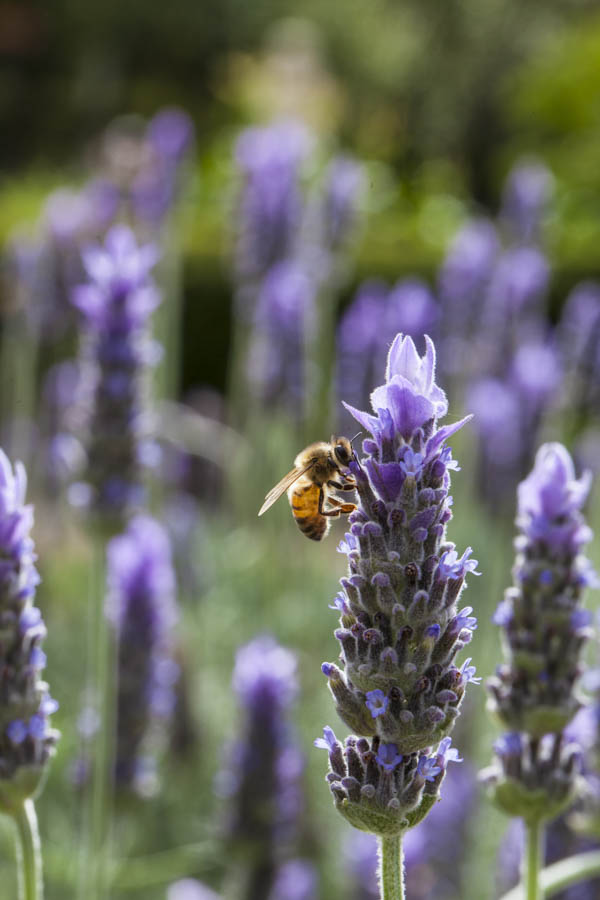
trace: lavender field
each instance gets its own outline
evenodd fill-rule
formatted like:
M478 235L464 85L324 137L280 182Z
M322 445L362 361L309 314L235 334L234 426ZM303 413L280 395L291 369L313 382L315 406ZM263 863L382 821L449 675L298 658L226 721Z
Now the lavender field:
M8 85L0 100L7 141L0 159L0 899L45 900L405 900L589 900L600 895L600 231L598 14L593 4L450 4L364 4L223 6L224 25L204 7L178 0L170 10L137 12L93 3L87 24L65 3L50 17L31 6L0 7L0 47Z

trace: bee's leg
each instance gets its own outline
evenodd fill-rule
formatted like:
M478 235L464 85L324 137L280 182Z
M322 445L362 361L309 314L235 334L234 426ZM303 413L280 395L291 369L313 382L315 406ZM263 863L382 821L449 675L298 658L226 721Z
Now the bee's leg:
M349 514L357 508L356 504L350 503L344 503L339 499L335 497L330 496L328 499L328 503L336 507L336 511L338 515L343 514ZM322 514L327 515L327 512L323 512ZM333 510L329 515L334 513Z
M356 489L356 482L353 476L344 476L345 481L341 482L333 479L331 479L326 483L330 486L342 491L352 491Z
M324 493L322 489L320 489L319 498L318 511L320 515L327 517L339 517L341 514L341 509L338 508L325 510L324 507L325 497ZM328 499L330 503L334 498L329 497Z

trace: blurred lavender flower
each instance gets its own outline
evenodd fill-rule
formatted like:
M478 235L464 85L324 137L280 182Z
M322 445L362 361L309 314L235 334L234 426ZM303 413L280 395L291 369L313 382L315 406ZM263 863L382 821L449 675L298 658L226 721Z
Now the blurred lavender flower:
M76 474L81 472L85 463L85 454L79 441L73 433L75 423L72 418L76 402L79 379L79 371L76 362L67 360L51 367L46 373L42 387L40 418L43 447L38 464L41 466L45 488L50 496L56 497L67 482L73 479Z
M598 579L580 550L593 537L580 512L592 484L589 472L577 481L569 452L558 443L541 446L532 473L519 485L517 523L520 533L515 542L514 586L508 589L493 618L503 629L507 658L488 683L489 707L509 730L495 745L496 761L484 775L498 804L511 815L521 815L527 820L554 818L572 798L576 777L581 767L581 753L577 746L567 742L563 730L581 704L573 689L580 670L580 652L589 633L590 615L580 607L584 587L596 584Z
M435 334L439 316L439 309L435 299L426 284L417 278L399 281L392 289L387 299L384 312L383 321L380 325L380 340L386 351L394 337L399 332L408 335L418 344L424 346L423 339L425 334Z
M272 889L267 900L318 900L318 882L315 867L307 861L299 859L293 859L283 864L279 869Z
M420 358L411 338L397 335L389 351L385 383L370 395L374 415L345 406L372 437L363 442L366 458L349 466L357 481L359 507L350 517L350 531L338 548L348 556L349 575L341 581L343 592L339 595L340 627L335 634L341 645L343 670L330 663L322 664L341 719L362 738L348 737L342 747L329 727L316 745L328 750L331 769L328 778L337 809L355 826L384 836L398 834L421 821L435 802L448 762L460 760L447 735L454 725L468 680L473 680L474 667L458 669L454 664L455 654L469 642L477 623L469 606L459 612L457 605L466 574L477 569L469 547L459 558L453 545L445 540L446 525L450 518L449 471L457 466L444 442L469 419L438 428L436 421L448 412L445 394L435 382L435 348L427 336L425 355Z
M540 427L544 416L552 406L556 408L561 384L561 369L558 355L552 342L530 341L521 345L508 365L504 378L486 377L474 381L467 390L467 406L473 410L479 438L478 469L479 492L493 510L507 509L512 502L516 485L530 467Z
M500 217L505 223L513 240L517 243L526 243L538 241L543 218L552 195L554 178L547 167L539 161L532 160L519 162L511 169L504 186Z
M584 420L596 415L600 405L600 284L593 282L584 282L577 285L569 295L566 301L559 326L559 336L568 384L569 408L573 410L578 418Z
M265 127L254 127L244 131L237 142L235 159L243 180L237 215L237 236L236 265L239 278L261 278L273 264L293 255L301 223L303 203L300 187L300 167L310 151L312 142L309 135L302 125L293 121L279 121Z
M151 245L139 247L131 230L124 226L114 226L107 234L104 247L88 247L82 258L90 281L73 291L73 302L84 316L84 330L80 356L80 407L82 418L80 425L88 455L86 479L90 491L89 506L106 520L121 522L130 510L140 506L143 499L142 470L144 448L149 442L151 424L147 407L147 381L150 367L159 360L159 348L148 335L150 319L161 298L148 275L157 258L157 250Z
M142 154L140 166L131 183L130 192L131 205L135 216L142 222L155 228L161 226L176 203L180 190L181 168L185 160L190 153L194 142L194 128L190 117L182 110L175 108L167 108L158 112L149 123L145 135L145 142L149 150L149 154Z
M324 245L332 252L336 252L346 244L357 223L361 195L364 184L364 172L362 166L350 156L341 155L331 159L324 176L322 217L324 229Z
M157 732L164 731L171 718L175 703L175 685L179 670L173 658L172 632L177 616L175 600L175 583L167 535L157 521L140 515L131 521L125 533L112 539L107 546L107 614L116 631L118 642L117 731L115 777L118 786L132 788L143 794L153 789L154 771L147 745L157 741Z
M49 717L58 707L58 703L49 696L47 684L40 677L46 665L46 656L40 647L47 633L40 611L34 604L35 589L40 580L34 564L36 558L30 533L33 523L33 508L25 503L27 479L24 468L18 461L14 467L0 448L0 743L0 804L6 813L13 811L39 789L48 760L52 756L59 733L50 726Z
M233 687L243 712L242 734L229 753L226 767L219 776L218 785L219 792L230 800L226 833L229 851L244 869L245 890L243 896L249 900L264 900L274 888L278 868L290 851L302 809L300 782L304 762L290 732L288 722L289 710L297 691L295 658L291 652L279 646L271 637L264 636L255 639L238 650L233 677Z
M353 404L362 405L368 402L369 393L378 370L381 343L380 337L388 286L378 281L367 281L360 285L354 298L342 316L337 331L337 355L336 392L338 397L348 397ZM344 424L340 430L345 434L347 429ZM350 422L350 416L346 414L345 419Z
M269 271L261 286L255 311L247 364L247 375L253 394L267 405L282 403L289 409L302 407L306 380L304 347L312 332L316 297L316 283L300 260L288 260L274 265Z
M195 879L189 878L185 878L174 883L168 888L166 900L220 900L220 896L210 888Z
M441 367L444 372L454 376L460 374L473 351L472 338L479 332L485 296L500 248L498 235L493 224L486 219L477 219L467 223L458 233L451 245L440 270L438 289L443 317L441 331L443 337Z
M175 168L179 166L188 154L193 146L195 137L193 123L189 115L182 109L175 107L168 107L160 110L150 121L147 131L147 139L164 161Z

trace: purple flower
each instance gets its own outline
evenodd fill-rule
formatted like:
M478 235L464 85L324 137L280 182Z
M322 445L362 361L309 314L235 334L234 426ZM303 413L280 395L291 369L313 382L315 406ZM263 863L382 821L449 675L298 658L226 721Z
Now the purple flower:
M0 617L3 637L0 646L0 684L3 700L0 710L0 793L10 807L35 794L48 759L52 756L59 733L50 727L49 718L58 708L58 703L48 695L48 686L39 676L47 658L39 646L47 634L40 610L33 605L35 589L40 580L34 564L36 557L30 532L33 525L33 508L25 503L27 479L24 467L18 461L13 468L4 452L0 448Z
M442 772L442 767L436 763L436 757L428 758L423 756L419 758L418 768L418 772L424 780L432 782L435 781L436 776Z
M389 351L386 372L386 383L371 393L371 405L377 417L356 410L346 403L344 405L363 427L372 433L378 442L395 431L408 441L414 431L429 422L446 414L448 406L444 392L435 382L435 348L430 339L425 337L426 347L425 356L420 357L411 338L397 335Z
M150 517L140 516L131 521L125 533L112 539L107 547L107 614L115 628L118 640L118 670L116 779L119 786L140 789L143 765L148 749L145 745L158 722L163 732L172 715L175 702L175 685L179 670L173 660L172 630L177 618L175 599L175 583L169 541L161 525Z
M366 704L370 711L373 718L383 715L386 711L389 704L389 700L382 690L377 689L366 693Z
M379 764L386 772L391 773L402 761L403 757L398 751L396 744L391 743L389 744L381 744L377 753L376 759Z
M475 571L478 564L478 560L469 559L472 552L472 547L467 547L460 559L455 548L447 551L443 554L438 565L438 572L441 577L445 579L449 579L463 578L468 572L477 575L482 574Z
M481 683L481 677L475 677L476 667L469 665L471 661L471 658L467 658L464 662L460 670L461 678L464 683L471 682L477 684Z
M530 475L518 486L518 524L530 539L544 542L555 551L575 552L591 539L591 533L583 521L580 511L588 495L591 484L591 473L586 471L578 481L575 477L574 465L568 451L560 443L550 443L542 446L537 453L534 467Z
M330 751L334 750L338 743L333 730L328 726L324 726L324 734L323 738L318 738L314 740L314 746L318 748Z

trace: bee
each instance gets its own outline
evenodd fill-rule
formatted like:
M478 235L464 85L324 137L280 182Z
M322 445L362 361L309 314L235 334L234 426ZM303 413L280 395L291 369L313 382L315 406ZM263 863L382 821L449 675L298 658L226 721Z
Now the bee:
M343 501L334 494L335 490L346 492L356 490L356 481L353 475L346 471L353 456L352 442L345 437L332 437L330 442L317 442L308 446L297 455L293 469L277 484L268 493L258 515L262 515L287 491L288 497L296 524L309 539L320 541L327 535L330 527L330 520L343 514L347 515L356 509L356 504Z

